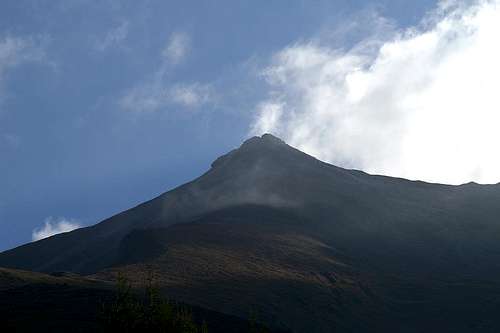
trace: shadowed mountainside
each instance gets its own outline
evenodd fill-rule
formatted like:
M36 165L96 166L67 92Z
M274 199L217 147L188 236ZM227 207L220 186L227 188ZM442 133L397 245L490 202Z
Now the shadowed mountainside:
M116 300L119 295L115 283L65 272L60 272L48 274L0 268L0 327L3 332L121 332L137 332L133 328L115 330L104 325L105 312ZM206 326L208 332L232 332L236 333L249 332L255 332L255 328L261 331L272 333L286 333L282 331L271 331L255 322L250 322L244 319L182 303L172 302L172 308L187 313L194 323ZM137 301L144 300L145 288L132 288L131 293ZM185 332L193 332L192 328Z
M271 135L248 139L241 147L217 159L208 172L193 181L93 226L58 235L0 253L0 266L43 272L66 271L91 275L98 280L114 280L121 273L139 285L146 273L155 275L164 293L180 301L244 318L254 308L266 323L300 332L396 331L413 332L438 329L443 332L492 331L500 328L495 316L499 309L500 283L500 185L467 184L459 186L442 185L367 174L360 171L343 169L320 161L293 148Z

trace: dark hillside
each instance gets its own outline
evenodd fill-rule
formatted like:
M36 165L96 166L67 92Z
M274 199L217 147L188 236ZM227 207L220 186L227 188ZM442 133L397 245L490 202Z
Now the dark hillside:
M320 161L293 148L271 135L248 139L242 146L217 159L206 173L194 180L141 205L112 217L94 226L55 236L0 253L0 266L43 272L66 271L92 276L96 279L114 281L119 274L126 275L134 284L140 285L146 274L154 274L164 294L177 300L207 309L240 317L247 317L250 310L255 309L269 326L288 328L298 332L367 332L382 331L414 332L429 331L456 332L491 332L500 330L500 322L495 315L499 308L500 285L500 185L480 185L472 183L456 186L442 185L367 174L360 171L343 169Z

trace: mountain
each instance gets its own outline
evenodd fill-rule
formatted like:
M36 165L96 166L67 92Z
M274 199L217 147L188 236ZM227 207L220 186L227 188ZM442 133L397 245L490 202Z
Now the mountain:
M112 281L122 274L138 285L149 275L153 275L165 294L176 300L222 313L244 318L254 311L269 326L300 332L361 332L394 331L491 332L500 330L500 321L496 319L500 306L500 185L480 185L473 183L455 186L370 175L360 171L343 169L320 161L288 145L271 134L246 140L240 147L217 159L206 173L195 180L93 226L54 236L0 253L0 266L39 272L67 271L83 275L88 279Z

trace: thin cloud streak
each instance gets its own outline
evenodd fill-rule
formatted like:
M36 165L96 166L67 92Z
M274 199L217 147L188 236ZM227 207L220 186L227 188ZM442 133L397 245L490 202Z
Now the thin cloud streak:
M174 70L176 66L185 61L189 50L190 38L186 33L176 32L171 34L168 42L162 52L162 60L157 70L149 76L149 78L126 91L119 101L120 107L124 110L137 113L150 113L160 111L172 107L179 107L186 110L194 110L215 101L215 94L212 85L198 82L169 82L169 73Z
M162 55L169 64L173 65L177 65L184 61L188 54L190 46L190 39L189 35L183 32L173 32L170 37L167 44L163 50Z
M112 47L119 46L123 42L124 42L128 35L129 29L129 22L123 21L118 25L107 32L105 36L101 39L97 39L94 44L94 48L99 51L103 52Z
M215 98L212 87L208 85L195 82L190 84L179 84L163 86L161 83L150 83L137 86L132 89L120 100L120 104L123 109L133 112L142 113L148 113L160 111L165 108L179 106L183 108L192 110L212 102Z

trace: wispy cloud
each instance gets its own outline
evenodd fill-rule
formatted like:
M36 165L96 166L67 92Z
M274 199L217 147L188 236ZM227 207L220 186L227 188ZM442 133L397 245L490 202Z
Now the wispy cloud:
M67 219L63 217L55 218L49 217L45 219L43 227L34 229L32 233L32 240L37 241L57 234L71 231L80 228L81 224L77 221L73 219Z
M95 49L102 52L112 47L118 46L127 38L129 30L129 22L123 20L120 24L112 28L106 33L104 37L96 39L94 45Z
M252 133L271 132L281 136L292 144L320 158L342 166L359 168L374 173L455 184L473 180L488 183L500 181L500 156L497 152L500 133L497 128L500 121L500 99L497 91L500 86L500 45L497 40L500 29L500 0L463 3L454 1L441 2L437 9L424 18L418 26L402 31L371 35L347 51L331 46L321 38L291 45L275 54L262 74L271 94L258 105Z
M45 59L45 55L44 46L47 40L46 38L26 38L10 36L0 38L0 80L7 70L23 63L33 61L41 61Z
M163 86L158 82L143 82L126 91L124 95L119 99L119 104L122 109L130 112L145 113L158 111L166 105L168 100Z
M48 41L48 37L27 37L5 36L0 39L0 105L5 98L6 91L5 89L7 73L14 68L28 62L36 62L54 65L47 60L45 52L45 48ZM0 113L2 110L0 107Z
M173 32L170 37L167 44L163 50L162 54L165 59L169 64L174 65L181 64L179 63L183 62L187 55L190 47L190 38L188 34L184 32Z
M214 100L214 95L211 86L198 83L167 85L151 83L137 86L132 89L120 100L120 104L123 109L136 112L155 112L170 106L178 106L189 109L198 108Z
M252 126L252 132L255 132L257 134L272 132L280 132L280 123L282 116L284 112L284 104L278 101L280 100L274 101L269 100L262 103L257 107L258 114L257 118Z
M214 100L214 95L212 87L209 85L197 83L191 84L181 84L175 85L169 89L169 98L172 103L183 106L189 108L194 108L199 107L210 102Z
M141 113L161 111L170 107L177 107L188 110L192 110L208 104L215 101L215 94L212 85L199 82L171 82L170 75L177 65L184 61L189 49L190 39L186 33L176 32L171 35L167 44L162 52L162 59L156 71L150 74L148 78L126 91L119 101L121 108L128 111Z

